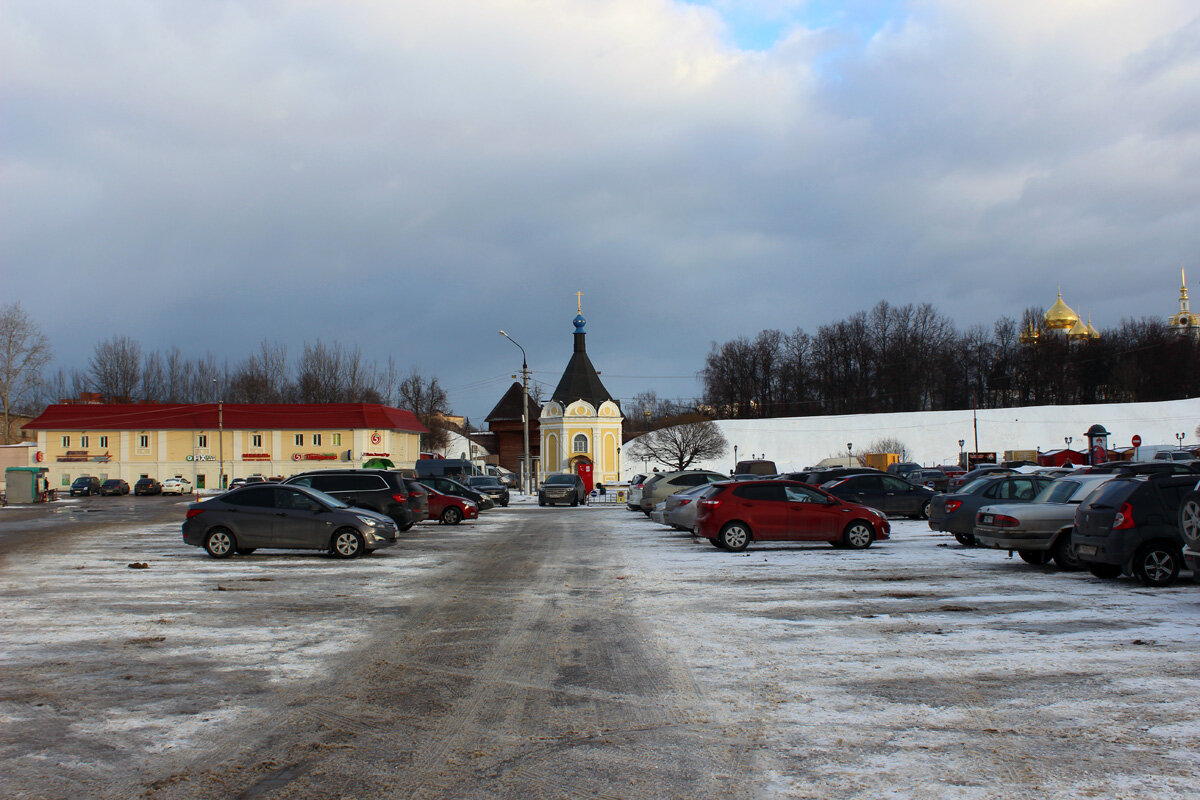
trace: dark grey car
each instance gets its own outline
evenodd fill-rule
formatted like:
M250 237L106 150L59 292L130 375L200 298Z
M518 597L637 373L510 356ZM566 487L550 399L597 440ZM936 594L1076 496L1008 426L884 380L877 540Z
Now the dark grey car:
M553 505L560 503L565 503L571 506L576 506L586 503L587 493L582 479L579 475L572 473L563 473L548 475L539 489L538 500L539 506Z
M976 523L976 512L984 505L1000 502L1009 503L1030 502L1047 485L1052 482L1052 477L1039 475L1016 475L1000 474L983 476L963 486L957 492L937 495L931 500L928 524L931 530L949 532L963 545L972 547L977 544L972 531Z
M323 550L338 558L353 558L397 543L398 530L394 520L379 513L349 506L334 497L304 486L269 484L259 484L239 488L202 502L190 504L182 528L184 543L201 547L213 558L225 558L235 554L249 554L260 548L308 549Z

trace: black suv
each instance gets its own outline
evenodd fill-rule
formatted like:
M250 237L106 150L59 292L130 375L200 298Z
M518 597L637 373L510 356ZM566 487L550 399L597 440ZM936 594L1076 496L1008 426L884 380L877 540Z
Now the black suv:
M510 493L508 487L501 483L499 478L487 475L469 476L462 480L468 487L476 491L486 493L498 506L507 507L510 501Z
M380 513L394 520L401 531L409 530L414 523L424 519L427 514L427 493L421 492L414 499L408 481L397 472L383 469L338 469L312 471L288 477L283 483L308 487L327 493L350 505ZM422 498L425 502L425 512L421 512L419 508Z
M1198 483L1195 475L1154 474L1150 475L1120 475L1096 488L1077 509L1071 543L1081 561L1098 577L1113 578L1130 571L1142 584L1150 586L1166 586L1174 581L1183 567L1183 541L1178 522L1180 505Z
M72 481L69 491L70 496L82 495L84 496L97 495L101 494L101 484L98 477L92 476L80 476Z

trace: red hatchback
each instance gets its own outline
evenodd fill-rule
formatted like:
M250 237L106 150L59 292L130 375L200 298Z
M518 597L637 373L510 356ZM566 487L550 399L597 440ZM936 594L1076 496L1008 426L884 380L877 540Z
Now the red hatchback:
M885 516L872 508L843 500L810 485L783 480L727 482L714 484L699 500L694 530L696 535L709 539L714 546L734 552L743 551L751 541L804 541L827 542L837 547L860 549L869 547L873 541L889 539L890 526Z
M448 495L426 486L425 488L428 494L428 520L436 519L440 523L454 525L465 519L478 519L478 508L475 503L458 496Z

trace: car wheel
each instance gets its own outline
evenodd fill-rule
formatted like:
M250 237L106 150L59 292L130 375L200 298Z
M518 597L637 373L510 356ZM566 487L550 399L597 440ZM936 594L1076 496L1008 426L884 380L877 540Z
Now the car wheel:
M720 531L717 538L718 545L731 552L740 552L746 549L751 539L750 529L741 522L732 522L725 525Z
M927 520L929 517L930 505L930 501L925 501L917 512L912 518L919 520Z
M546 502L543 500L539 499L538 504L541 508L546 506Z
M456 507L450 506L445 509L441 515L440 520L443 523L449 525L457 525L463 518L462 512Z
M1071 543L1071 531L1063 531L1059 536L1053 547L1053 560L1059 569L1065 571L1078 571L1083 567L1083 563L1079 558L1076 547Z
M1121 566L1112 564L1102 563L1090 563L1087 568L1090 573L1095 577L1103 579L1114 579L1119 577L1122 572Z
M1047 564L1051 559L1052 555L1049 551L1033 550L1018 550L1018 555L1022 560L1031 565L1040 566Z
M571 500L569 505L572 507L575 507L579 505L579 501L577 496L573 496Z
M961 544L966 547L976 547L978 543L974 536L968 533L959 533L957 532L953 534L955 539Z
M365 543L361 534L352 528L346 527L335 531L330 541L330 552L335 558L346 559L353 559L363 554L365 550Z
M851 549L866 549L871 545L875 537L874 530L870 524L862 521L856 521L847 526L844 532L842 539L845 546Z
M207 533L204 540L204 548L211 557L219 559L227 558L235 552L236 544L233 534L225 528L215 528Z
M1200 546L1200 492L1187 497L1180 506L1179 517L1179 525L1180 531L1186 541L1194 547Z
M1144 586L1165 587L1173 583L1178 576L1181 567L1182 555L1178 547L1167 543L1149 543L1138 551L1133 560L1133 574Z

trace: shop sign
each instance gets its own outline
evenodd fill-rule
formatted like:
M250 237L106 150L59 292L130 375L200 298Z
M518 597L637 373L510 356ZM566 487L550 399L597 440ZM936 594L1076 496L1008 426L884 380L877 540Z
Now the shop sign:
M270 461L272 456L268 453L246 453L242 455L242 459L246 461Z
M56 457L57 462L84 462L89 461L88 451L74 451L68 450L62 455Z
M387 452L364 452L360 455L364 458L375 457L389 457L391 453Z
M300 461L337 460L338 456L334 453L296 453L291 457L295 461Z
M187 455L184 460L191 462L202 462L217 461L216 457L212 455Z

